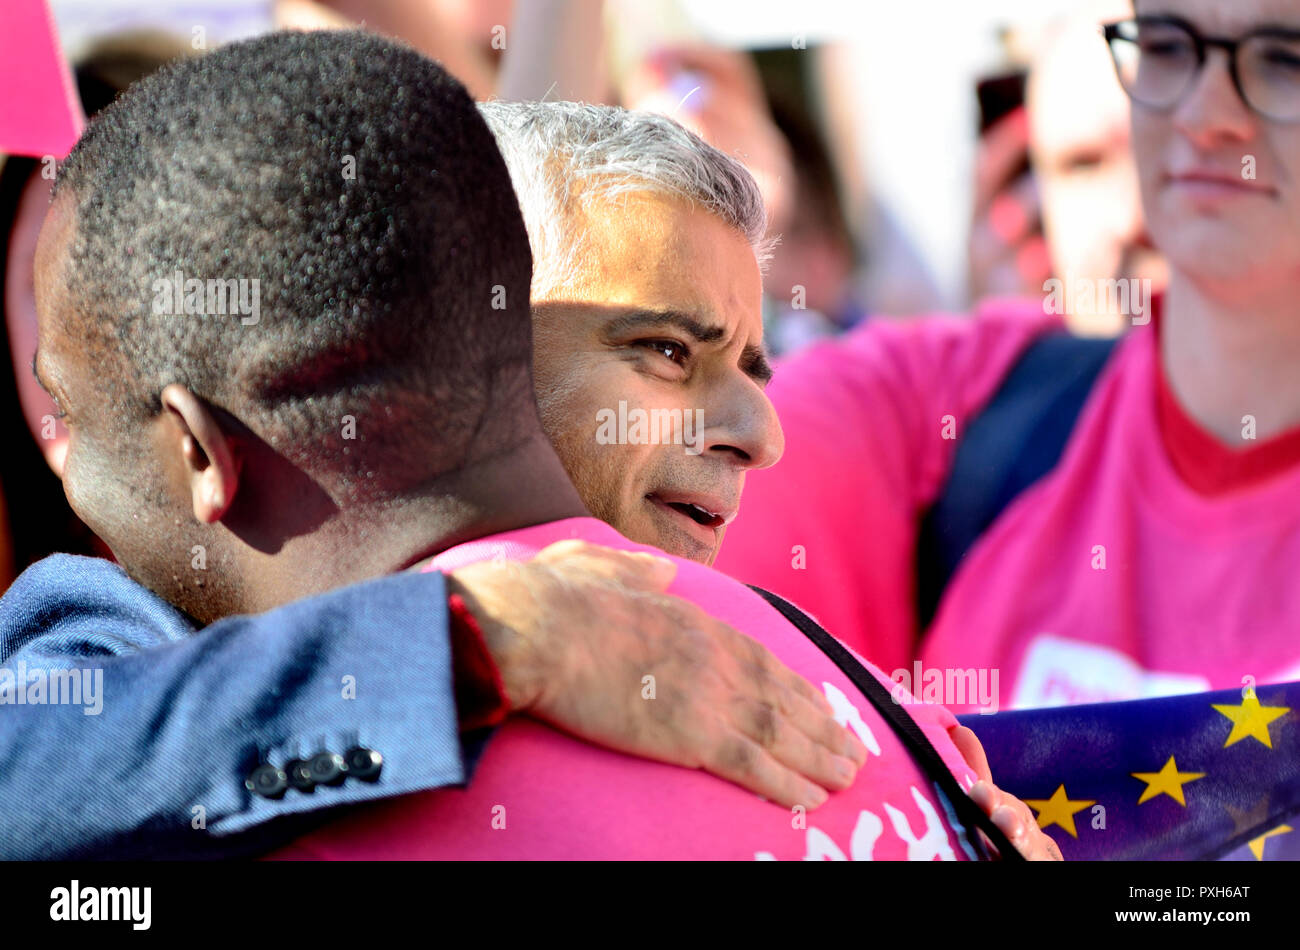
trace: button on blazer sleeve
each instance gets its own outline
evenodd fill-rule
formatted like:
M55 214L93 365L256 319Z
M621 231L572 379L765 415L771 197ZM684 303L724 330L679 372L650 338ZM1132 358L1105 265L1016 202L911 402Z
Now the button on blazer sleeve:
M467 768L457 724L444 582L441 573L395 575L344 588L255 615L226 618L203 629L107 561L57 554L27 569L0 601L0 859L215 857L254 853L286 843L336 806L464 782ZM360 746L383 757L379 774L267 799L244 785L261 763L276 766L320 753L343 754Z

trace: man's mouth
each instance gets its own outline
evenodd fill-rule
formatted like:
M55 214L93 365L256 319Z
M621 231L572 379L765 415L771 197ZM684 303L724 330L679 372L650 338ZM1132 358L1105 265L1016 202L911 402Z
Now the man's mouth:
M1191 167L1169 172L1166 177L1169 184L1195 197L1208 198L1250 194L1276 197L1276 190L1266 182L1243 178L1239 171L1226 171L1215 168L1201 167Z
M667 502L667 506L684 514L699 524L711 528L715 528L725 524L725 518L698 505L691 503Z
M685 493L652 492L646 495L646 499L661 508L670 510L704 528L714 530L725 526L735 517L736 509L716 499Z

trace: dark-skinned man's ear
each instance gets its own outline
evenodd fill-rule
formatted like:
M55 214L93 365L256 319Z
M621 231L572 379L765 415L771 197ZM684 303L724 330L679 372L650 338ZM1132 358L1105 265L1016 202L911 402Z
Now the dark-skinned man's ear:
M230 507L238 488L239 472L238 460L229 440L212 409L183 385L173 383L164 388L160 397L164 411L169 413L182 430L182 452L189 480L195 519L202 523L211 524L220 521Z

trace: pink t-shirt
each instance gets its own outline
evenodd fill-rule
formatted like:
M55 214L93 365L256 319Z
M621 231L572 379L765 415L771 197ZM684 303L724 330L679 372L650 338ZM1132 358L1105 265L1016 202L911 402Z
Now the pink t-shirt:
M945 481L963 425L986 404L1014 362L1037 335L1061 324L1037 307L1005 303L984 308L975 318L940 317L906 322L875 320L839 339L817 344L779 364L767 391L778 412L787 439L784 455L774 468L748 473L738 519L729 526L716 567L743 581L775 591L816 616L831 632L889 673L912 662L917 638L914 604L914 548L920 514L935 500Z
M853 786L806 815L784 808L709 774L632 757L587 744L525 717L512 717L490 740L468 787L408 795L358 810L309 835L273 858L476 859L969 859L975 855L947 803L915 763L889 725L826 656L752 591L716 571L676 558L679 570L670 590L757 639L786 664L824 690L842 722L851 725L870 752ZM575 537L619 549L654 551L628 541L605 523L589 518L574 518L483 538L448 550L435 559L431 569L446 570L487 558L527 559L552 542ZM976 779L947 735L955 720L942 706L907 705L964 789ZM655 689L661 696L671 685L657 682ZM868 665L882 683L889 679ZM645 691L641 681L628 688Z
M718 567L800 602L888 672L904 671L911 690L927 699L923 681L956 713L976 709L936 683L953 671L997 672L1002 709L1113 700L1241 686L1246 676L1260 683L1300 679L1300 587L1293 579L1300 556L1300 467L1245 489L1210 498L1196 494L1174 472L1164 448L1156 414L1157 351L1151 326L1137 327L1119 345L1089 396L1057 468L1014 500L970 551L953 577L914 665L914 547L920 513L934 500L951 468L954 440L944 438L941 417L951 413L957 430L986 403L1028 341L1058 322L1033 305L1002 304L969 321L924 320L902 325L872 324L838 344L823 346L778 368L771 392L786 431L787 452L776 468L749 476L740 518L731 526ZM806 565L793 569L789 545L805 545Z

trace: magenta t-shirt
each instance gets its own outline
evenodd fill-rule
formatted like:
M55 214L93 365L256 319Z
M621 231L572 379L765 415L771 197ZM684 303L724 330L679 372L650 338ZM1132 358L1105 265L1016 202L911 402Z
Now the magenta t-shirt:
M1167 456L1156 415L1157 347L1152 325L1132 328L1096 382L1056 468L1014 500L970 550L949 583L935 621L918 648L914 607L915 545L920 516L942 490L962 428L982 409L1028 344L1061 321L1043 314L1040 302L988 304L974 319L928 318L905 323L875 322L838 341L814 347L780 366L769 390L786 434L786 452L775 468L749 474L739 517L731 526L716 566L741 579L772 589L810 611L842 639L925 697L937 698L956 713L975 712L978 704L960 699L946 681L957 670L998 678L999 708L1021 708L1146 697L1300 679L1300 583L1300 466L1244 489L1210 497L1199 495L1179 477Z
M949 804L916 764L889 726L837 667L766 602L736 581L699 564L675 558L679 570L670 590L760 641L781 660L824 691L842 723L851 725L870 753L853 786L807 814L782 807L707 773L627 756L573 738L530 719L512 716L490 740L468 787L407 795L354 811L272 856L280 858L474 859L970 859L975 855ZM435 558L430 569L446 570L487 558L528 559L551 542L574 537L615 548L661 552L630 542L598 519L574 518L483 538L451 549ZM947 734L956 721L942 706L907 705L964 789L976 779ZM656 682L660 696L672 686ZM882 683L889 679L867 664ZM639 681L628 689L645 690Z

